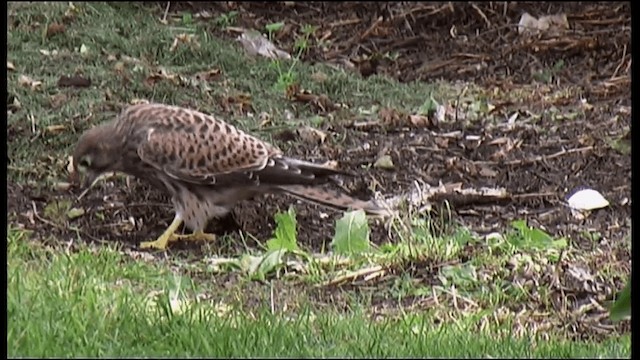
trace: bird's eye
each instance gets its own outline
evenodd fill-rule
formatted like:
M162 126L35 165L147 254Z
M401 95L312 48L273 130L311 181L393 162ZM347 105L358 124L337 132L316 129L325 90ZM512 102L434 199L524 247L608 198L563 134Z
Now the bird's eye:
M91 159L88 157L82 157L78 164L79 166L80 167L87 168L91 166Z

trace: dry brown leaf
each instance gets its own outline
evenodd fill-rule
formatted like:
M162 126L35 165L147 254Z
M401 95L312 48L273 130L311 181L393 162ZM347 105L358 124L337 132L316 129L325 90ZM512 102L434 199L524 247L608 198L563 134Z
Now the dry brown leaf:
M42 86L42 82L41 81L37 81L28 76L23 74L22 76L21 74L18 80L18 83L22 86L31 88L31 90L35 90Z
M69 2L69 6L65 12L63 16L63 20L67 23L69 23L75 20L77 15L80 11L74 6L72 2Z
M200 47L199 41L198 43L197 38L194 34L190 34L182 33L183 34L179 34L175 37L173 42L170 48L170 52L174 52L177 48L178 46L182 44L189 45L198 48Z
M307 90L301 89L298 84L295 83L287 87L286 94L288 98L294 101L304 103L308 103L314 111L319 112L325 112L332 111L336 110L339 106L333 102L325 95L317 95L313 94Z
M479 170L479 175L484 176L482 177L495 178L498 174L498 172L488 167L486 167L482 166Z
M422 115L409 115L409 122L415 127L420 128L424 128L432 126L433 124L430 118L426 116Z
M154 73L150 75L144 80L144 84L150 87L152 87L158 82L162 80L168 80L176 84L180 84L180 77L177 75L168 73L165 69L161 68Z
M56 182L54 185L55 190L58 191L65 191L69 190L72 186L72 184L68 182Z
M315 72L311 75L311 79L319 83L321 83L325 82L328 78L328 77L325 73L318 71L319 72Z
M17 112L23 107L18 99L18 98L12 95L8 95L7 108L7 114L9 115Z
M90 87L91 85L91 80L87 78L85 78L79 75L75 75L70 77L64 75L63 74L58 81L58 87Z
M212 69L196 73L195 75L195 79L199 81L203 81L208 82L213 81L219 79L221 73L220 69L215 68L217 69Z
M222 98L221 103L222 108L225 112L234 113L240 113L244 114L252 110L252 105L251 96L248 94L241 93L234 96L227 96Z
M243 31L241 35L236 39L241 43L248 54L252 56L259 55L272 59L291 59L291 55L286 52L279 49L270 41L257 31L249 30L247 31Z
M449 144L449 139L445 137L436 137L435 136L434 141L438 147L443 149L447 149Z
M115 63L113 67L114 71L115 71L119 74L122 74L125 70L125 63L121 61L119 61Z
M338 168L339 170L339 165L337 161L335 160L329 160L325 162L322 165L329 168L337 170Z
M64 24L56 23L54 22L49 25L46 32L46 37L49 38L54 36L58 34L61 34L65 32L65 26Z
M130 99L130 104L132 105L145 104L149 104L150 102L148 100L144 99L135 98L131 100Z
M67 159L68 161L68 165L67 163L66 169L69 174L73 174L74 172L74 165L73 156L69 155Z
M382 124L388 127L396 127L407 126L409 123L408 119L409 119L408 115L393 108L383 108L378 111L378 118Z
M304 126L296 130L296 131L300 139L306 143L313 144L323 144L327 136L327 134L315 128L308 126Z
M57 124L59 125L51 125L46 127L46 132L54 134L59 133L65 130L67 128L63 125Z

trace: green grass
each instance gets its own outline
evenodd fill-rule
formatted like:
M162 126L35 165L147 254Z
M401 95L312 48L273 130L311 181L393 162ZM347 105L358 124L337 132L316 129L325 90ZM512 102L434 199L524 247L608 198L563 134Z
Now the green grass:
M9 116L8 122L13 132L9 155L12 160L10 176L19 179L51 180L59 177L65 160L81 131L95 124L112 119L123 104L139 99L192 107L208 113L221 114L225 98L245 94L249 95L254 117L224 114L224 119L268 139L273 131L305 121L324 122L333 120L315 115L307 105L291 102L277 85L280 73L272 60L246 55L240 44L221 40L212 36L210 30L201 23L162 25L157 16L141 5L108 5L104 3L76 3L72 12L66 3L31 4L15 3L8 8L15 13L8 35L8 59L16 68L8 73L8 91L20 104L20 110ZM293 70L302 86L315 94L325 94L333 101L347 104L353 112L391 105L415 111L435 92L445 89L423 83L395 86L393 81L381 76L374 76L366 80L343 71L336 71L324 65L311 66L299 62ZM59 88L56 83L62 75L69 76L80 74L91 79L93 86L81 89ZM44 36L48 24L64 21L65 13L73 18L64 33L49 37ZM199 46L181 45L170 51L174 39L181 34L194 34ZM221 78L207 84L195 80L196 74L213 69L220 70ZM151 87L144 81L159 71L164 71L171 76L181 76L181 81L159 80ZM259 126L258 114L263 112L270 114L271 124L266 130ZM35 89L19 84L22 75L43 83ZM316 72L327 74L327 80L322 82L311 80ZM48 126L64 125L63 131L53 133L46 131ZM286 120L285 112L296 114L296 120ZM42 163L37 172L30 166L35 161ZM338 112L332 115L337 122L344 115ZM51 104L64 97L56 107Z
M8 355L14 357L140 357L195 356L218 357L372 357L377 356L400 357L469 357L480 356L503 357L629 357L630 337L626 336L599 344L593 344L538 340L512 336L507 328L491 328L480 334L470 331L464 323L436 323L426 314L416 314L374 321L356 306L350 311L331 310L320 312L311 305L296 312L271 314L268 304L257 305L253 311L239 310L232 303L226 304L205 300L195 301L196 295L204 295L202 286L173 273L165 267L130 260L114 249L107 247L96 249L82 246L78 251L64 253L29 240L27 233L10 229L8 239L8 291L7 300L8 328ZM171 311L170 300L173 296L191 304L183 312Z

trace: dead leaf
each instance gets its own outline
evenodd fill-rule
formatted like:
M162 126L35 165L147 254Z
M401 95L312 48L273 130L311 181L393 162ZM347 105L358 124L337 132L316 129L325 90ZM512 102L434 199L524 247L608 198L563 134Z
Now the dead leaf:
M290 129L285 129L272 136L277 140L283 142L291 142L296 140L297 136L296 132Z
M175 37L173 42L170 48L170 52L174 52L177 48L179 45L184 44L192 46L197 48L201 47L197 40L197 38L194 34L190 34L182 33L183 34L179 34Z
M306 143L313 144L323 144L327 136L324 132L310 126L304 126L296 130L296 131L300 139Z
M144 104L148 104L151 102L147 101L149 100L143 99L133 98L135 99L130 100L130 104L133 105Z
M358 59L353 59L356 67L362 76L366 78L372 75L377 73L377 68L379 64L379 56L372 56L368 58Z
M339 165L337 161L335 160L328 160L321 164L325 167L330 168L336 170L340 169L339 168Z
M68 219L72 220L82 216L84 215L86 211L82 208L79 208L75 207L68 210L66 216L67 214Z
M286 92L287 97L295 101L303 103L308 103L314 111L319 112L325 112L332 111L336 110L339 106L331 101L326 95L317 95L313 94L307 90L300 89L299 85L294 83L287 88Z
M31 88L31 90L35 90L41 87L42 83L41 81L37 81L26 75L20 75L19 80L18 78L18 83L22 86Z
M177 85L181 84L181 80L179 76L175 74L169 73L163 68L159 68L158 70L150 75L144 80L144 84L148 86L152 87L158 82L162 80L168 80L172 82Z
M438 147L443 149L447 149L449 144L449 139L444 137L436 137L435 136L434 141Z
M399 111L393 108L383 108L378 111L378 118L382 124L388 127L398 127L407 126L409 123L409 118L407 114Z
M54 184L54 187L56 191L65 191L69 190L72 186L72 184L68 182L58 182Z
M240 93L233 96L228 96L224 97L221 101L221 106L225 112L234 113L234 114L238 112L243 114L253 110L251 96L248 94Z
M318 71L319 72L315 72L311 75L311 79L319 83L321 83L325 82L328 78L328 77L325 73Z
M484 176L482 177L495 178L498 174L498 172L488 167L483 167L485 166L481 167L479 171L479 175Z
M525 12L522 16L518 24L518 33L522 35L535 35L543 33L547 33L553 35L559 34L569 29L569 23L566 14L559 14L542 16L538 19Z
M115 63L113 67L114 71L115 71L119 74L122 74L125 70L125 63L121 61L119 61Z
M69 174L73 174L74 172L74 167L73 156L68 156L68 163L66 168Z
M272 59L291 59L291 55L286 52L279 49L270 41L257 31L251 30L246 30L236 39L241 43L248 54L252 56L259 55Z
M58 87L90 87L91 85L91 80L78 75L75 75L70 77L63 75L62 75L58 81L58 84L57 82Z
M415 127L420 128L424 128L432 126L433 124L429 117L422 115L409 115L409 122Z
M64 33L66 29L64 24L56 23L54 22L49 25L46 32L46 37L49 38L55 36L55 35Z
M75 20L76 16L79 12L79 10L74 6L72 2L69 2L69 6L67 10L65 12L63 16L63 21L67 23L69 23Z
M9 61L7 61L7 70L11 71L15 71L15 67L13 63Z
M58 51L56 50L52 50L40 49L39 51L42 55L46 56L50 57L49 56L53 57L58 55Z
M51 125L46 127L46 131L53 134L59 133L65 130L67 128L63 125Z
M199 72L195 74L195 79L199 81L203 81L208 82L219 79L221 73L220 69L211 69L205 71Z
M7 111L8 115L11 114L18 112L22 107L22 106L18 98L12 95L8 95L7 100Z
M392 159L391 156L387 155L381 155L375 162L373 166L376 168L379 168L389 170L394 169L394 164Z

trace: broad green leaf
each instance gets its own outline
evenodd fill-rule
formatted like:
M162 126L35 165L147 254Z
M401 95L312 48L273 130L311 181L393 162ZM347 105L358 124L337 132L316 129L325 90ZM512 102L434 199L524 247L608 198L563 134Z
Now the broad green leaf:
M281 249L279 250L275 250L269 251L263 256L258 269L257 274L259 278L263 279L270 273L283 264L283 257L287 250Z
M270 33L273 33L278 31L284 27L284 22L275 22L277 23L272 23L268 24L265 26L266 30Z
M278 250L283 249L291 251L298 250L297 239L297 224L295 210L291 206L286 213L279 213L275 215L276 228L274 233L274 237L267 242L267 250Z
M275 270L278 266L282 264L282 259L287 250L283 249L271 250L260 256L245 255L241 258L240 265L242 269L250 276L263 279L270 273Z
M610 309L610 317L613 322L622 320L631 316L631 279L629 279L625 287L619 294L616 300Z
M336 222L336 230L331 244L335 253L346 255L362 253L368 251L370 246L369 239L370 232L366 216L364 210L358 210L345 213L343 217Z

